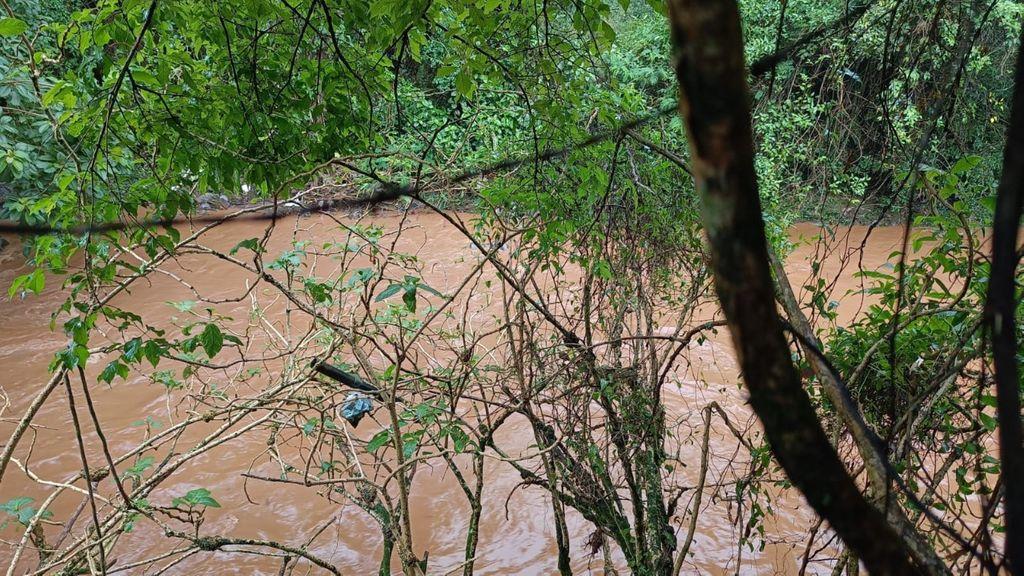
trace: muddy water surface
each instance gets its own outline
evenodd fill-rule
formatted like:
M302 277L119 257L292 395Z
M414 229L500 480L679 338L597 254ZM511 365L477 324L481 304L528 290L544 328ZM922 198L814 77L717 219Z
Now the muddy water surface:
M273 540L300 547L311 534L320 533L308 549L338 566L344 574L375 574L381 551L379 527L361 510L345 502L330 503L304 487L247 480L242 476L265 451L264 436L251 436L249 440L214 449L184 468L150 498L165 505L171 498L199 485L210 489L223 506L208 513L204 533ZM476 566L476 574L554 574L556 558L550 503L537 488L516 488L521 480L516 472L500 461L487 461L483 517ZM692 553L682 572L693 574L730 574L738 571L743 574L795 574L812 518L798 494L778 492L761 549L737 551L736 503L724 498L705 498ZM67 344L63 334L49 330L50 316L66 296L52 283L42 295L0 301L0 385L8 405L0 422L0 438L9 438L13 425L48 378L47 367L55 351ZM693 437L681 441L681 460L694 463L677 472L695 483L699 458L700 409L712 400L722 404L738 428L758 433L737 381L737 370L724 332L686 351L686 369L665 392L665 404L672 418L693 422ZM438 466L417 473L412 496L414 541L417 553L430 550L430 573L444 573L461 565L468 514L466 502L449 472ZM193 298L182 280L212 299L241 297L252 275L211 257L185 256L165 267L174 277L155 274L113 302L157 324L175 312L167 303ZM802 286L810 273L810 259L823 260L826 278L839 277L834 291L842 316L854 316L863 304L857 295L843 296L862 287L853 275L859 265L871 270L880 267L901 239L899 229L875 229L863 252L849 257L843 242L832 241L830 252L812 240L820 231L812 226L797 226L790 235L800 243L787 264L795 288ZM95 388L96 408L115 455L136 446L144 437L138 421L148 415L165 423L182 419L163 388L134 373L128 380ZM24 438L15 456L38 478L63 482L81 466L63 391L59 387L35 420L39 427ZM446 222L433 214L413 214L404 250L417 253L424 263L424 279L441 291L453 289L480 254ZM173 567L168 574L277 574L281 560L257 556L219 552L198 554ZM713 427L709 483L736 478L726 465L742 467L747 458L727 429L719 423ZM154 526L143 523L118 543L117 562L122 566L166 550L168 543ZM600 553L592 558L585 543L592 528L573 513L569 519L576 573L603 573ZM13 462L0 485L0 502L22 495L41 501L49 493ZM240 222L215 228L203 243L230 249L240 239L263 235L263 225ZM7 287L15 276L25 272L14 244L0 258L0 286ZM331 222L318 218L303 219L304 236L321 242L334 234ZM82 502L82 496L69 491L51 505L56 520L70 517ZM22 536L13 524L0 531L0 570L6 570L11 556L11 543ZM532 436L522 422L513 422L504 432L506 441L529 445ZM282 225L272 240L271 253L287 248L292 229ZM248 303L244 300L218 308L225 314L246 316ZM386 228L397 225L397 216L384 215L374 219ZM863 230L852 230L848 248L859 248ZM34 557L19 563L17 574L35 567ZM359 428L370 436L381 426L369 421ZM94 378L104 364L90 363L88 373ZM85 440L94 448L98 440L89 429ZM54 539L61 529L50 525L46 533ZM827 572L827 566L811 566L808 573ZM100 452L91 450L90 458L100 466ZM680 514L689 506L688 498L682 498Z

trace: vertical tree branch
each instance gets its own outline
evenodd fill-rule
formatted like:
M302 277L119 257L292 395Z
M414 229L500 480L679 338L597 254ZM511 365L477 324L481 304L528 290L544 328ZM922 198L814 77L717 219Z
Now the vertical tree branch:
M672 576L679 576L682 566L688 554L696 532L702 500L703 492L705 488L707 477L712 406L708 405L702 411L702 417L704 425L701 447L700 469L691 508L689 512L690 517L686 537L675 559L672 572Z
M77 413L72 388L66 370L63 379L68 399L69 407L82 465L82 477L85 482L92 514L93 525L95 532L95 540L98 552L99 569L102 574L106 575L107 564L105 552L104 536L96 504L93 486L93 476L90 471L80 424Z
M680 114L686 122L697 189L702 198L702 215L709 244L716 287L753 405L779 463L812 505L875 574L917 574L906 546L877 510L865 500L830 444L796 373L774 304L774 296L754 165L753 140L739 14L734 0L672 0L669 4L676 73L680 88Z
M1018 345L1016 341L1015 303L1018 233L1024 201L1024 31L1016 67L1013 104L1004 153L1003 170L998 190L993 224L992 259L986 314L991 336L996 385L1001 467L1005 487L1006 551L1012 574L1024 574L1024 436L1022 432L1019 369L1017 363Z

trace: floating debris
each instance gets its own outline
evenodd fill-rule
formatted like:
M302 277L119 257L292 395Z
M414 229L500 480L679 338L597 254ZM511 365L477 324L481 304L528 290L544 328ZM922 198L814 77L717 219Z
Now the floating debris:
M341 416L349 422L355 428L365 415L373 411L373 406L372 399L366 394L359 392L350 392L347 396L340 410Z

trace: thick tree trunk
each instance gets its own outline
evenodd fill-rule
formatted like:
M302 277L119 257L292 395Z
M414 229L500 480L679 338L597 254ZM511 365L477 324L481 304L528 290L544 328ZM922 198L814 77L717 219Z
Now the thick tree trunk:
M1022 434L1019 367L1017 363L1018 347L1015 322L1016 306L1015 302L1018 235L1024 203L1024 31L1022 31L1021 46L1019 50L1011 115L1004 154L1003 171L998 190L993 227L993 254L986 314L991 335L996 387L1001 466L1005 489L1006 548L1012 574L1024 574L1024 438Z
M775 454L786 473L820 515L825 518L875 575L917 573L906 546L879 511L866 501L829 442L795 371L776 310L755 172L748 90L738 9L734 0L671 0L669 4L676 72L680 88L680 112L687 126L697 190L701 194L703 219L709 242L716 288L728 324L751 402Z

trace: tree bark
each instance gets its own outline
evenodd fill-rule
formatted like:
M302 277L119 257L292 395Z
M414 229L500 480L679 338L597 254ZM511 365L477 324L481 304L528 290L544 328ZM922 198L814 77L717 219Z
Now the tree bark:
M1015 320L1016 306L1015 302L1018 235L1024 203L1024 31L1022 31L1021 46L1018 53L1012 109L1004 154L1002 175L998 188L993 226L992 262L986 312L991 337L995 376L1001 467L1005 487L1006 551L1011 574L1024 574L1024 438L1021 421L1020 380Z
M776 310L755 171L749 100L739 15L735 0L670 0L669 7L676 73L680 88L680 113L686 123L697 189L701 197L702 217L709 243L716 288L726 319L753 408L761 421L778 462L816 511L826 520L875 575L918 573L903 540L892 530L881 513L867 502L842 464L824 432L794 368Z

